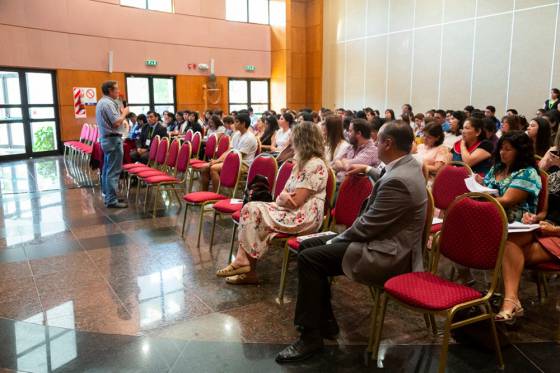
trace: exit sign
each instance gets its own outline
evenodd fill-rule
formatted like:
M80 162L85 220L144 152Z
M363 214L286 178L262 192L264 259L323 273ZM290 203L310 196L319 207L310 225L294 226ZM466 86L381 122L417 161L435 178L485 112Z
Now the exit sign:
M253 72L256 71L256 66L252 65L247 65L244 67L245 71L249 72Z
M151 59L147 60L145 60L145 65L148 66L157 66L158 63L157 60Z

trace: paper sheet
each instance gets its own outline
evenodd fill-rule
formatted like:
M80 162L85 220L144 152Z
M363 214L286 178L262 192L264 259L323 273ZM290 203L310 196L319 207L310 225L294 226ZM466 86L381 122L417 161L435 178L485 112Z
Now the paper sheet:
M489 188L478 183L475 178L475 175L465 179L465 184L467 188L470 192L487 193L491 194L492 195L497 195L499 194L498 190Z

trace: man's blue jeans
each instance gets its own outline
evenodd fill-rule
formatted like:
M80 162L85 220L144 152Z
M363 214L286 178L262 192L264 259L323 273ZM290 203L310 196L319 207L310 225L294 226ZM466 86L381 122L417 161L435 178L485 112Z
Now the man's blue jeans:
M104 194L104 202L106 206L113 204L118 202L117 193L119 178L122 170L123 150L122 138L118 137L107 137L100 140L102 149L104 153L104 162L102 172L102 190Z

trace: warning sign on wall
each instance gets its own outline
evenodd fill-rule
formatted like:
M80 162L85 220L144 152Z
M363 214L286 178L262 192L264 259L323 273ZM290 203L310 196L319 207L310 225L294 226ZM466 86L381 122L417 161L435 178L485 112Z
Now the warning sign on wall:
M74 87L73 89L75 93L77 91L75 90L80 90L81 98L82 103L87 106L95 106L97 102L96 88L84 87Z

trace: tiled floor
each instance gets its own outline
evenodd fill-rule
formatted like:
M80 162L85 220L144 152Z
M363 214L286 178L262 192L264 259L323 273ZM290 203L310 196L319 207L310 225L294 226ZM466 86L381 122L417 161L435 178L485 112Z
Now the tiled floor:
M297 336L292 323L296 282L293 260L291 266L285 304L276 303L281 259L278 250L272 250L259 267L262 282L259 286L243 287L228 286L213 273L227 262L232 225L225 219L216 232L216 244L210 251L207 241L211 219L206 221L200 250L196 248L196 216L189 214L188 232L185 241L180 236L181 212L175 203L154 219L133 206L125 210L109 210L103 207L98 190L83 173L77 178L70 177L61 157L0 164L0 368L23 371L197 371L371 371L373 362L366 366L363 354L368 335L371 300L365 287L340 277L333 285L333 304L342 330L338 340L329 344L325 352L304 364L281 368L273 362L274 355ZM551 283L552 296L546 304L537 304L535 284L527 279L522 285L527 315L516 328L504 331L513 345L504 348L507 371L556 371L560 347L553 342L560 325L557 296L560 290L559 280ZM434 371L437 367L440 337L433 337L425 329L422 317L389 303L383 336L382 354L385 371ZM496 367L493 354L456 343L450 350L449 371L494 371Z

